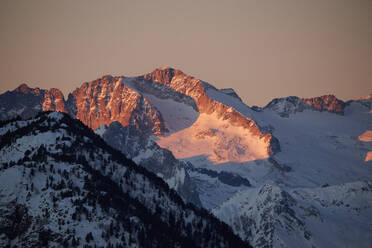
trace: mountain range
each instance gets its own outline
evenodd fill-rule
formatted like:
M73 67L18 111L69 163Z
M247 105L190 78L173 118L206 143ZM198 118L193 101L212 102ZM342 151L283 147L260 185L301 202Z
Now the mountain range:
M243 247L250 246L234 235L229 227L206 211L191 204L185 204L175 191L170 189L166 183L154 174L135 164L121 153L107 145L100 137L78 120L72 118L65 114L56 112L42 112L33 118L25 120L13 120L1 123L0 128L1 137L0 212L1 247L175 247Z
M161 238L148 223L159 222L166 228L177 226L172 245L211 246L248 246L248 242L254 247L369 247L372 242L372 226L369 221L372 216L372 95L344 102L332 95L310 98L288 97L274 99L264 107L248 107L233 89L219 89L208 83L188 75L177 69L162 67L139 77L107 76L84 83L65 98L59 89L33 89L24 84L0 95L1 143L1 199L4 213L23 213L16 234L5 234L4 242L21 245L25 242L36 242L30 229L42 230L36 216L44 216L55 236L61 235L69 225L56 225L56 219L46 216L37 202L45 202L52 206L51 195L62 195L52 187L37 187L37 193L32 193L27 187L36 182L59 176L42 167L37 173L42 179L30 176L29 170L36 164L49 168L51 160L65 173L70 185L65 191L73 194L71 202L81 198L73 189L87 195L81 205L88 208L92 192L108 192L106 183L115 188L109 195L113 216L120 215L125 223L131 225L131 204L140 204L151 220L147 222L136 212L138 229L126 231L124 224L114 222L114 226L124 225L116 231L117 236L124 237L120 242L112 236L100 239L95 244L109 242L114 245L163 246ZM106 212L97 209L88 225L77 224L75 241L84 239ZM171 203L153 196L153 191L162 194L177 194L182 198ZM185 232L185 214L194 211L197 218ZM149 234L149 244L140 244L139 229ZM162 213L173 204L174 212L161 215L153 212L157 205ZM0 224L0 230L10 225L10 219L3 217ZM127 167L134 168L135 177L124 176ZM226 230L226 237L221 230L230 229L219 221L225 222L240 239ZM127 210L116 205L128 198ZM84 184L74 171L87 175ZM118 154L115 161L108 161L107 154ZM108 206L95 202L94 207L102 209ZM52 210L54 216L62 210L58 206ZM40 147L45 147L41 155L35 156ZM72 238L60 241L72 245ZM150 185L160 183L161 190ZM194 231L194 224L199 228L199 232ZM90 180L98 177L97 184ZM100 230L107 231L102 223ZM73 203L67 209L75 209ZM63 112L57 114L43 111ZM143 194L137 192L142 186Z

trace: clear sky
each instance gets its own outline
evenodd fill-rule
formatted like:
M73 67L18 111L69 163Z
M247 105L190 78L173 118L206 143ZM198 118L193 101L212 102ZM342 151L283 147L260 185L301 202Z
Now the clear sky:
M233 87L248 105L265 106L272 98L293 95L309 97L332 93L344 100L372 93L372 0L239 0L219 1L187 0L183 1L169 0L144 1L140 0L126 1L80 0L24 0L0 0L0 93L13 88L24 82L33 87L61 89L65 95L86 81L91 81L106 74L132 76L141 75L161 66L171 66L210 83L219 88Z

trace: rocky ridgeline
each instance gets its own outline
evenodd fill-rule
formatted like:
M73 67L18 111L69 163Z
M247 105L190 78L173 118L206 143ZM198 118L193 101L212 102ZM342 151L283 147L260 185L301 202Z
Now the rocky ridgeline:
M94 130L103 125L108 125L114 121L118 121L124 126L132 125L137 127L139 131L146 134L153 133L157 135L163 135L166 130L160 112L151 106L147 100L143 95L127 86L123 81L123 77L106 76L88 83L84 83L81 87L76 89L69 95L68 102L70 111L70 115L80 120L85 124Z
M268 143L267 149L269 154L274 154L280 150L279 141L269 133L264 134L254 120L246 117L233 108L225 105L213 99L207 95L207 88L214 88L213 86L191 76L186 75L182 71L167 67L157 69L150 73L138 78L141 79L161 83L173 89L194 99L200 113L211 114L215 114L220 118L224 120L229 120L230 123L235 126L240 126L250 130L253 135L260 139L264 139Z
M40 111L52 111L67 112L73 117L78 119L94 130L103 125L108 125L116 120L124 126L135 126L139 132L147 135L152 134L163 136L168 132L161 114L156 108L151 105L143 93L153 93L162 98L170 98L188 104L201 113L210 114L216 114L219 118L229 121L232 125L246 128L256 137L267 142L267 149L269 154L274 154L280 150L279 141L269 133L264 133L259 127L254 120L246 117L233 108L217 101L207 95L206 89L215 87L200 80L185 74L179 70L166 67L155 70L143 76L132 78L105 76L91 82L86 82L72 92L65 101L62 92L57 89L43 90L37 88L33 89L24 84L13 91L4 93L0 102L2 107L1 114L1 119L8 119L16 116L29 117Z
M53 89L47 90L36 88L29 88L26 84L22 84L13 91L8 91L0 96L0 119L4 120L13 118L17 116L21 116L23 118L28 118L35 115L40 111L53 111L66 112L65 103L63 94L60 90L52 88Z
M291 114L298 112L302 112L307 109L311 110L322 111L326 111L342 115L344 114L344 109L346 104L341 100L337 99L334 95L325 95L320 97L308 98L301 98L294 96L273 99L269 104L265 106L265 109L270 109L276 112L283 117L287 117Z

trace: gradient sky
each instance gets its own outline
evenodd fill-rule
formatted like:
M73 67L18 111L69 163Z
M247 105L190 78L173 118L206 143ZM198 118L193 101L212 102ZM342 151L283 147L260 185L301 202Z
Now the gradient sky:
M372 0L278 0L181 1L163 0L151 1L51 0L39 1L0 0L0 92L12 89L24 82L33 87L61 89L65 95L86 81L91 81L106 74L132 76L141 75L161 66L170 66L208 82L219 88L233 87L248 105L265 106L272 98L293 95L309 97L332 93L344 100L372 93Z

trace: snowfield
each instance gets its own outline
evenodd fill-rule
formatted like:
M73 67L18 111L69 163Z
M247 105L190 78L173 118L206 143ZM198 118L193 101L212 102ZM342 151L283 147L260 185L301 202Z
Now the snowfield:
M191 158L201 156L207 156L208 161L210 164L214 164L228 162L242 162L266 158L268 157L265 141L253 136L248 130L241 127L232 126L229 121L220 119L215 115L201 114L197 120L193 125L178 132L172 134L166 137L160 137L157 141L158 145L169 150L174 154L176 158L183 159Z

